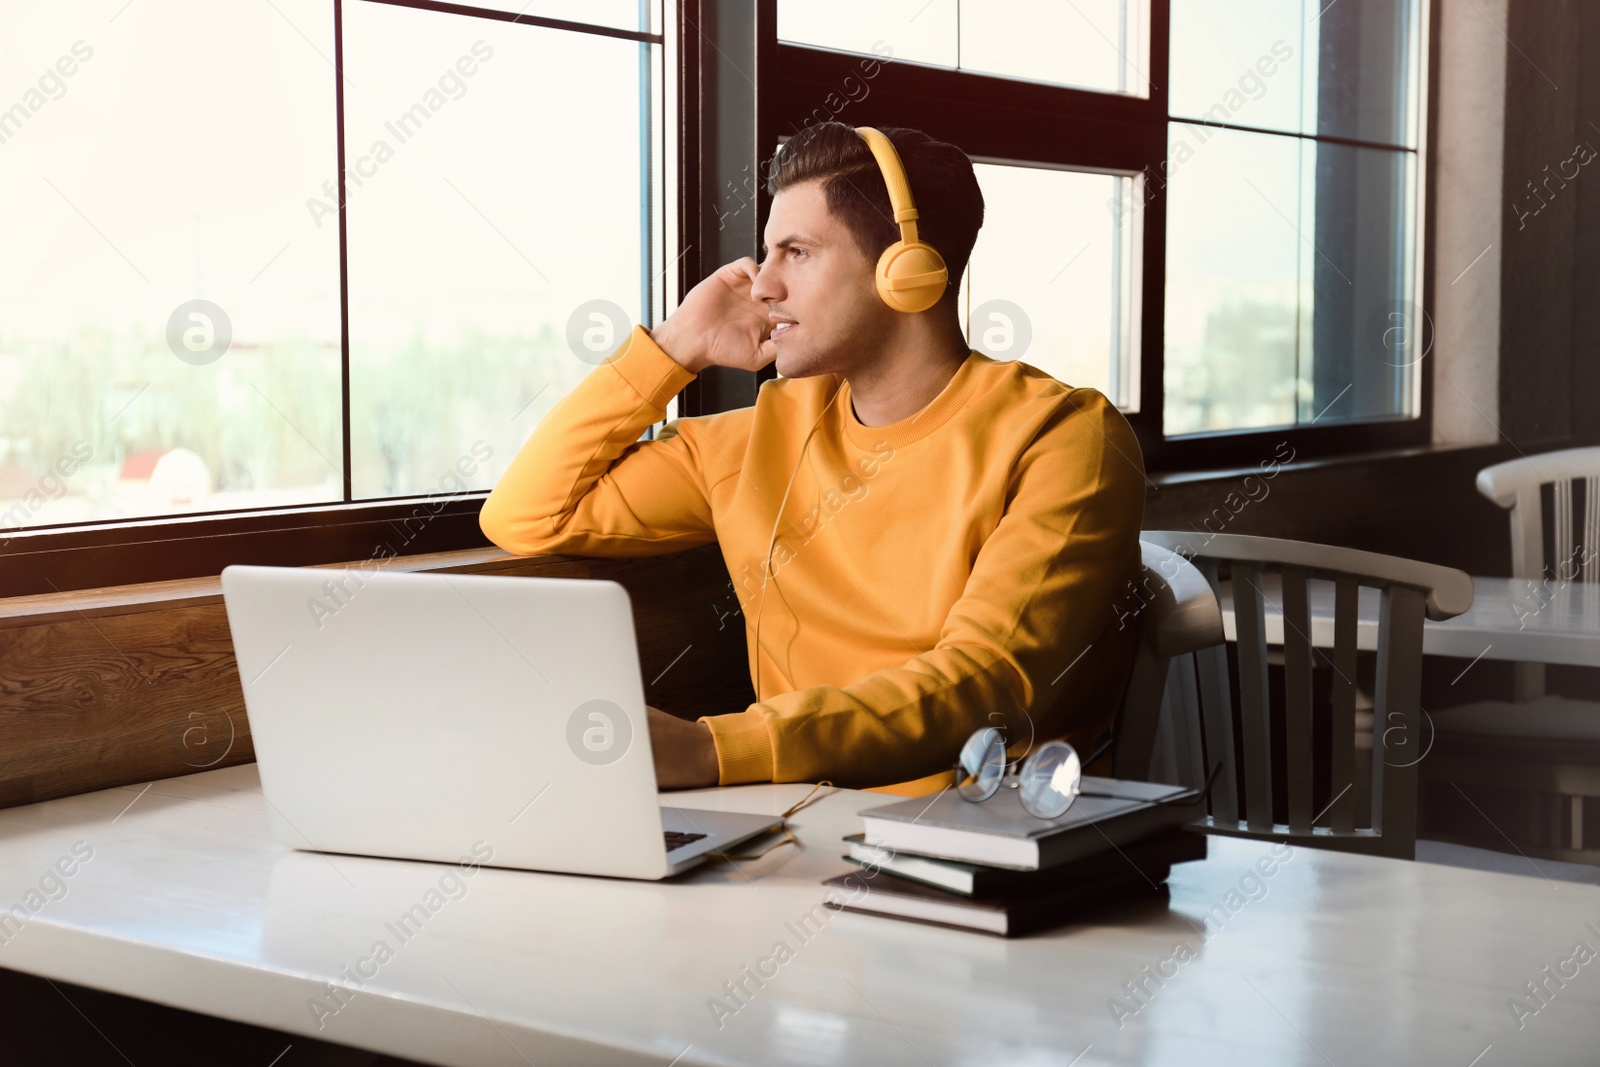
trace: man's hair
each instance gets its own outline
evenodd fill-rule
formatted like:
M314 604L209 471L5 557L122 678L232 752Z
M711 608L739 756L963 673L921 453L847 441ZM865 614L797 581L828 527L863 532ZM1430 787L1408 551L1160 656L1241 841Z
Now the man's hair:
M785 142L770 169L766 186L770 195L803 183L820 181L829 210L843 222L874 267L883 250L902 237L895 223L885 178L870 148L852 126L830 121L809 126ZM918 214L918 237L938 251L947 265L950 285L945 296L953 300L983 221L984 202L971 161L961 149L913 129L880 126L899 154Z

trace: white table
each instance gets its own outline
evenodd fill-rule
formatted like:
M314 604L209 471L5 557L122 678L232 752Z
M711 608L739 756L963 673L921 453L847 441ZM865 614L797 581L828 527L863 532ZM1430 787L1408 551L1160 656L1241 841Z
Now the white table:
M1473 577L1475 594L1472 606L1462 616L1424 623L1424 654L1474 659L1478 657L1539 663L1600 666L1600 583L1537 583L1522 579ZM1312 617L1311 642L1318 647L1333 647L1333 583L1313 580L1308 587L1308 599ZM1371 651L1377 648L1379 592L1365 587L1359 592L1358 648ZM1265 626L1268 644L1281 645L1283 637L1281 582L1277 575L1267 575L1263 591L1266 602ZM1225 632L1231 642L1236 636L1231 590L1225 582L1222 603Z
M386 926L437 887L450 866L290 851L272 841L254 764L0 811L0 902L17 901L79 839L93 847L93 858L73 872L66 897L48 904L0 946L0 966L344 1044L451 1065L686 1064L1251 1064L1594 1064L1600 1049L1600 959L1590 963L1519 1029L1508 1004L1545 966L1558 967L1580 940L1600 952L1600 888L1511 875L1301 849L1257 884L1248 875L1270 845L1213 837L1210 858L1173 873L1170 906L1143 904L1038 938L1010 941L867 916L826 912L808 937L795 932L823 895L819 879L844 870L839 841L882 796L839 791L792 819L805 848L783 847L760 860L659 885L482 868L403 944ZM318 1028L307 1002L381 940L395 950L350 1002ZM700 804L744 811L779 812L806 791L806 786L755 786L700 794ZM709 1004L783 941L793 953L719 1028ZM1171 974L1140 1002L1125 990L1146 968ZM1112 998L1125 1003L1119 1028Z

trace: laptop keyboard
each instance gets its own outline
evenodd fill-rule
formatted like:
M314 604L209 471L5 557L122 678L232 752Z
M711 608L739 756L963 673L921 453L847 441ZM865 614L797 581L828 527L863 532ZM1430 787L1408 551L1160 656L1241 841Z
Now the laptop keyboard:
M669 852L695 841L705 838L706 834L698 833L688 833L676 831L664 831L666 850Z

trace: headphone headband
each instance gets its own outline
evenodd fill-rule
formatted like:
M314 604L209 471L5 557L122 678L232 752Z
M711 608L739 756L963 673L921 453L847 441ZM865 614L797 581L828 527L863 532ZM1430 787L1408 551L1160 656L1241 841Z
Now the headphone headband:
M885 180L895 222L899 227L902 238L884 251L877 266L876 283L880 297L893 309L908 312L924 311L939 302L948 285L948 271L942 258L934 248L919 239L917 221L920 216L913 199L905 170L897 151L889 138L875 127L856 127L856 131L873 153Z
M916 222L920 217L911 193L907 176L897 151L888 137L876 128L859 126L856 131L864 140L875 157L884 176L895 220L900 227L903 240L909 243L918 241Z

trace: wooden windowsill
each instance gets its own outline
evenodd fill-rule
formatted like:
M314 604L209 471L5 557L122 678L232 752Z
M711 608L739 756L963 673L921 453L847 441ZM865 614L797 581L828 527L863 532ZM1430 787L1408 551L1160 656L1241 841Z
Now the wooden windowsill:
M48 624L52 622L222 602L221 575L0 598L0 628ZM513 564L523 559L495 547L419 554L364 561L361 565L376 564L379 570L406 571L456 570L465 568L493 572L497 563ZM357 565L350 562L309 565L332 570ZM565 556L547 556L551 562L577 558Z
M0 694L0 807L177 776L255 759L219 575L0 598L0 660L8 663L8 685ZM629 593L645 701L682 718L744 711L752 700L743 618L718 547L709 545L658 557L606 559L564 555L515 556L493 546L305 566L334 570L350 566L402 572L426 571L615 581Z

